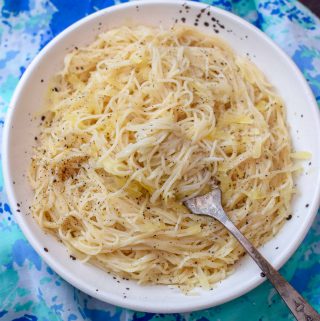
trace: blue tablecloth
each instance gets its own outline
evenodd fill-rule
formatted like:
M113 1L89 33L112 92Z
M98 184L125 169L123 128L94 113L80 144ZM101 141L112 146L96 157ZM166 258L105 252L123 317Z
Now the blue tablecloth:
M107 304L92 298L73 287L63 280L48 267L35 252L26 240L14 220L3 189L2 173L0 175L0 321L7 320L32 321L37 320L46 321L62 320L66 321L79 320L103 321L108 320L120 321L128 320L145 321L159 318L167 320L220 320L273 321L294 320L270 284L266 282L246 295L226 304L213 308L188 314L160 315L134 312ZM72 23L93 12L122 1L100 0L0 0L1 13L0 28L0 134L1 137L5 114L12 94L22 73L41 48L60 32ZM203 2L214 5L235 13L259 27L284 49L295 61L308 81L320 104L320 21L309 11L295 0L204 0ZM319 214L307 237L294 255L281 271L295 288L305 296L316 309L320 310L320 216Z

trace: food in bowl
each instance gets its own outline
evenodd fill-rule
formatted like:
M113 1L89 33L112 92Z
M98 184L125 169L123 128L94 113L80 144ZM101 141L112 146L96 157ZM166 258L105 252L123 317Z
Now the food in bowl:
M194 216L182 205L182 201L208 191L213 181L220 185L223 195L222 203L227 213L240 230L256 246L263 244L277 233L291 213L291 200L294 193L293 173L298 169L292 161L292 149L287 127L283 102L258 68L246 58L237 56L221 38L204 34L193 27L177 25L169 30L140 26L113 29L103 33L89 46L75 49L65 57L64 68L53 78L48 99L48 104L32 159L29 176L34 193L32 212L39 225L59 238L78 259L90 262L121 277L133 279L141 283L176 285L186 290L199 286L206 288L227 276L244 253L240 245L219 223L207 217Z

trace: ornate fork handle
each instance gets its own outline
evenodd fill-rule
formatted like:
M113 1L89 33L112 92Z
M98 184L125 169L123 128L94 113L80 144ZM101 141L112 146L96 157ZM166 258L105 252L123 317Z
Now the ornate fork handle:
M295 317L299 321L320 321L320 316L304 299L271 265L248 240L235 226L229 219L221 220L221 222L233 235L242 245L257 264L276 289L291 311Z

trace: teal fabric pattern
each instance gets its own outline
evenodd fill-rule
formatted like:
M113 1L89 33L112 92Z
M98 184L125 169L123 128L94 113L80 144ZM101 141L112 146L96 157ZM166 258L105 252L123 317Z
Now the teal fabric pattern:
M73 321L77 320L100 321L155 321L161 319L165 321L243 321L277 321L294 320L276 292L268 281L244 296L223 305L202 311L184 314L161 315L131 311L98 301L76 289L62 279L47 266L29 244L15 222L4 191L2 174L0 170L0 321ZM0 138L1 140L5 116L13 92L21 76L30 62L49 41L71 24L89 14L115 4L126 1L112 0L0 0ZM296 63L309 83L318 102L320 105L320 20L296 0L203 0L202 2L233 12L258 27L276 42ZM320 215L318 215L312 227L303 243L281 271L297 290L319 311L320 307Z

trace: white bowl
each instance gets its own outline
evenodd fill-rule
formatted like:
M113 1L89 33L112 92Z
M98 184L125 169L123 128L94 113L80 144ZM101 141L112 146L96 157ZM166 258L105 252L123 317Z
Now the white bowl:
M231 300L247 292L263 282L259 269L252 260L246 257L237 265L234 273L215 287L213 291L199 290L198 296L186 296L178 290L163 286L141 286L132 281L116 280L110 275L91 265L71 260L65 247L51 236L45 234L38 226L29 213L28 207L32 198L32 193L25 174L29 165L34 139L38 132L39 118L33 122L31 118L41 110L49 79L63 66L63 58L71 48L88 44L101 32L124 24L133 23L168 27L186 17L186 24L194 24L197 15L203 7L211 11L211 17L203 13L199 23L199 28L208 33L215 33L210 18L214 15L224 27L219 27L220 34L234 49L239 54L248 55L263 71L285 101L288 121L295 149L310 151L312 155L311 164L303 162L304 172L297 181L297 186L300 192L293 204L293 217L272 240L260 249L262 253L276 268L280 268L299 246L311 225L319 205L320 187L320 172L318 167L320 163L320 125L318 108L311 92L301 73L290 59L268 38L256 28L234 15L219 9L194 2L176 1L139 1L111 7L98 12L83 19L69 27L46 46L33 61L23 76L15 91L5 124L3 147L3 167L5 183L10 203L15 214L15 218L27 238L34 248L53 269L71 284L92 296L106 302L140 311L166 313L193 311L214 306ZM17 203L21 203L21 212L17 212ZM206 22L210 22L209 27L204 26ZM50 250L45 253L44 248Z

